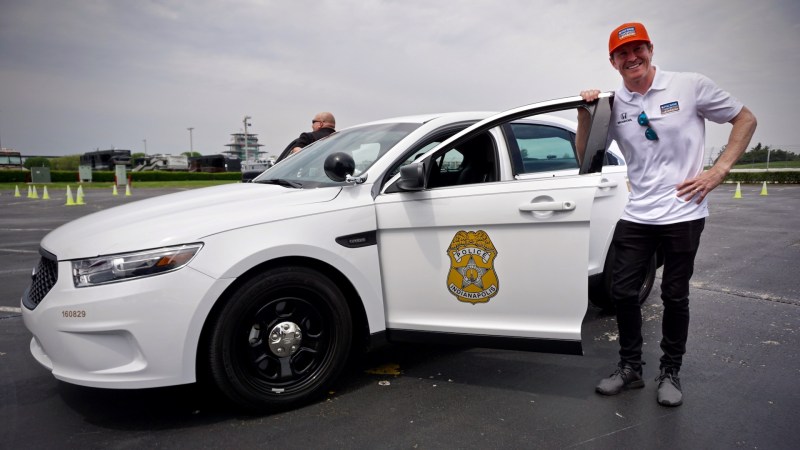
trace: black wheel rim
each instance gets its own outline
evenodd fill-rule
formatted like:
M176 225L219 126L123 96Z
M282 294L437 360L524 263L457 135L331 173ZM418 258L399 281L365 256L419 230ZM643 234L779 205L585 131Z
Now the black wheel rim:
M639 295L639 303L642 304L646 301L652 288L654 284L654 276L656 268L655 256L652 261L648 265L648 269L645 276L644 282L640 288Z
M326 304L322 298L314 293L305 293L300 296L295 288L292 296L287 293L276 295L257 303L242 314L236 324L231 343L231 369L237 372L238 378L249 385L253 389L268 395L283 395L303 390L319 379L317 375L324 371L330 363L332 349L334 344L331 326L333 319L330 309L318 306ZM269 345L269 334L278 324L290 322L296 325L302 333L302 339L293 355L277 355Z

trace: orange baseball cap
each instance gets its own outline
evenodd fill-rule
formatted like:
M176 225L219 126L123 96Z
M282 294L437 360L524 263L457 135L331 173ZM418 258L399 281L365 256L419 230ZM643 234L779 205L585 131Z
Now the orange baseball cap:
M609 39L609 54L612 54L619 47L629 42L638 41L644 41L650 43L650 39L646 29L641 23L625 23L613 30Z

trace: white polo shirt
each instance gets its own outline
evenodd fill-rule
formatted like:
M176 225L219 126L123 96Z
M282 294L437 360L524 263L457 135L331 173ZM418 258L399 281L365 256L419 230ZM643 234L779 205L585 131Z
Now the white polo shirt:
M699 206L695 200L687 202L677 196L677 185L685 180L695 177L703 171L703 162L705 135L705 119L720 123L730 122L741 110L744 105L728 93L722 90L710 79L700 74L661 71L656 65L656 74L651 88L643 95L629 91L624 85L616 91L612 111L612 122L609 128L609 141L615 139L627 162L631 191L622 219L643 224L670 224L708 217L707 198ZM649 125L657 134L659 139L651 141L644 136L647 127L639 125L637 118L643 110L650 121Z

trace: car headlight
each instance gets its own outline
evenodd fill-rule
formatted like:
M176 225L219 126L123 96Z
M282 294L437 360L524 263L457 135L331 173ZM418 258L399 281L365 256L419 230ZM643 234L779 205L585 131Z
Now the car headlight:
M142 251L97 257L71 261L74 284L77 287L84 287L129 280L161 274L177 270L188 264L203 245L199 243Z

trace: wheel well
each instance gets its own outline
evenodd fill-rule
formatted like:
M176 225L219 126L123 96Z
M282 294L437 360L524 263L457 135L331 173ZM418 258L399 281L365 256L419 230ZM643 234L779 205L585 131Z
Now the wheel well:
M198 380L205 379L206 366L201 352L207 347L212 323L231 296L242 284L268 270L280 267L295 266L311 268L321 273L331 279L343 293L350 309L353 323L353 349L360 352L365 350L369 343L369 328L365 310L361 299L351 282L336 268L324 262L315 259L303 257L284 257L262 263L252 268L236 279L222 294L217 300L205 319L196 351L195 366L195 372Z

